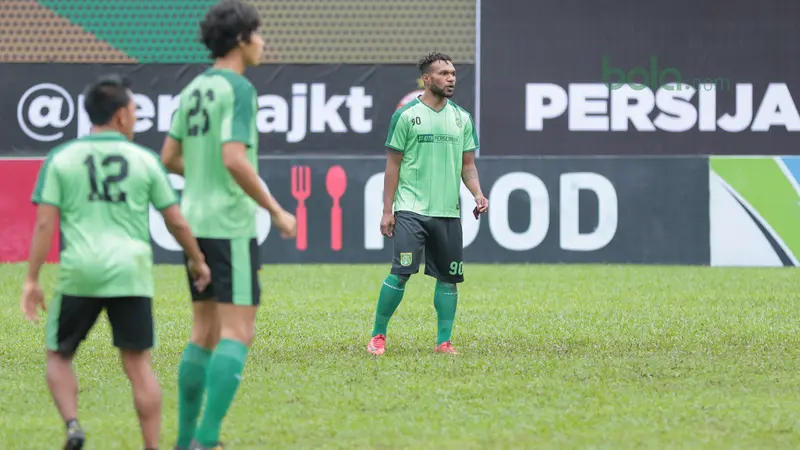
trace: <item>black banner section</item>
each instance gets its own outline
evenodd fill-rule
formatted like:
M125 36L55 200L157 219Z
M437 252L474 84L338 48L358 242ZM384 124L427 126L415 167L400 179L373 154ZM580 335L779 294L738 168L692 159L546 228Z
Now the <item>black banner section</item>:
M478 163L483 191L490 201L490 211L477 220L470 214L475 201L463 185L462 194L465 262L522 262L709 264L708 166L706 158L587 158L561 159L511 158L498 159L480 158ZM268 263L387 263L391 261L391 241L380 234L379 225L382 213L383 172L385 164L381 159L338 158L261 159L260 171L270 190L287 210L295 212L301 203L307 210L307 222L299 224L300 238L287 242L271 227L268 213L260 212L258 232L264 261ZM151 220L156 262L181 263L179 247L166 230L160 215L152 211ZM183 179L173 174L174 187L181 189ZM335 220L335 208L340 208L341 222Z
M665 155L750 154L800 154L800 147L796 144L800 121L796 102L800 101L800 62L798 55L800 3L781 0L710 2L678 0L665 3L620 0L613 3L567 0L556 2L530 2L514 0L483 1L481 15L481 155L560 155L654 154Z
M260 133L259 153L264 154L319 155L324 154L382 155L389 123L393 112L418 93L420 75L415 64L404 65L263 65L249 69L246 73L258 92L259 112L255 120ZM77 64L3 64L0 80L0 117L4 118L0 128L3 140L0 150L1 156L41 156L55 146L71 138L88 133L91 124L82 107L82 92L86 84L101 73L118 72L131 76L137 107L136 142L159 152L168 129L180 90L207 67L203 65L148 64L142 65ZM474 69L472 65L457 65L458 84L453 100L470 112L474 106Z

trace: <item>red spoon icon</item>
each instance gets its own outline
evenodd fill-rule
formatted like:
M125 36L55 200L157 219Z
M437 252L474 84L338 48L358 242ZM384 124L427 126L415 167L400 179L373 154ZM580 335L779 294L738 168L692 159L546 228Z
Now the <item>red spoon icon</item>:
M338 251L342 249L342 210L340 204L340 200L346 191L347 179L346 173L341 166L337 165L332 167L327 171L326 182L326 190L333 200L333 205L331 211L331 250Z

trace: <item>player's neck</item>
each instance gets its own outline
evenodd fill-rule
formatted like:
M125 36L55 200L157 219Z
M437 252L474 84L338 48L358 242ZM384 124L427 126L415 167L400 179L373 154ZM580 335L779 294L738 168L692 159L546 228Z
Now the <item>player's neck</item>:
M121 133L119 130L113 127L109 126L100 126L94 125L91 129L91 134L107 132Z
M214 64L214 68L231 70L239 74L243 74L246 68L243 59L236 54L232 54L217 59Z
M447 100L445 97L434 94L427 90L421 95L420 100L425 104L436 111L442 110L446 104Z

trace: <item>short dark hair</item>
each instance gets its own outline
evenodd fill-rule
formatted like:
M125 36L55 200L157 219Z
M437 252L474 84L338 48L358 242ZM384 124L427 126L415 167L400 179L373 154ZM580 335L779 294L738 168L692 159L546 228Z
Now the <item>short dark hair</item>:
M437 61L441 61L452 62L452 58L446 54L437 52L432 52L418 62L418 67L421 73L423 74L427 72L432 64Z
M239 0L224 0L210 9L200 24L201 39L206 48L210 51L210 57L216 59L226 55L237 46L240 39L245 42L249 42L252 33L258 30L260 26L260 15L254 6Z
M108 74L100 77L87 87L84 94L84 107L90 120L93 125L105 125L109 123L116 112L120 109L128 106L131 99L128 92L131 86L131 82L127 77L117 74Z

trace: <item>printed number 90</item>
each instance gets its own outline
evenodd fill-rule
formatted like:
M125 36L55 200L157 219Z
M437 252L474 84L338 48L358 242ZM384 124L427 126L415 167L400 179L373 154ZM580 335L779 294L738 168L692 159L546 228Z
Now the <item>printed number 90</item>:
M459 261L452 261L450 264L450 269L449 274L452 275L463 275L463 262Z

